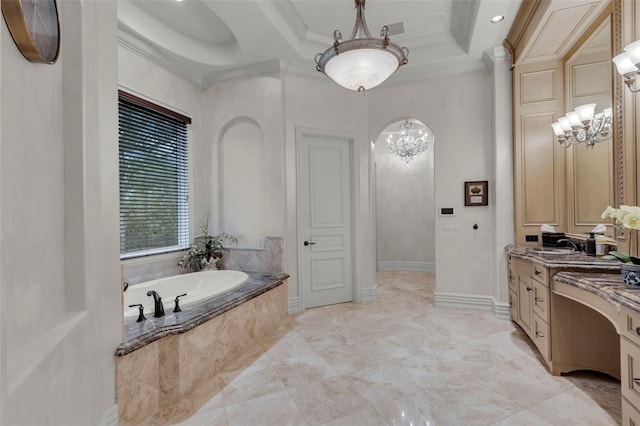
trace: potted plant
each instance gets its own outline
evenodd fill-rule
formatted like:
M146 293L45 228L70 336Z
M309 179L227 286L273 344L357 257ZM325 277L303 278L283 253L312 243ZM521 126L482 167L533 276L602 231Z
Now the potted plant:
M610 218L614 219L614 222L617 227L636 230L640 230L640 207L634 206L621 205L619 208L607 207L600 217L603 219ZM610 251L608 256L604 257L611 259L616 259L622 262L621 269L621 274L624 280L627 285L636 287L640 286L640 258L616 251Z
M183 272L189 272L198 271L204 269L216 269L217 260L224 256L224 252L229 252L228 248L224 246L225 242L229 241L237 243L238 239L234 236L223 232L214 236L208 235L207 229L204 227L202 236L195 238L193 244L185 253L179 261L178 265Z

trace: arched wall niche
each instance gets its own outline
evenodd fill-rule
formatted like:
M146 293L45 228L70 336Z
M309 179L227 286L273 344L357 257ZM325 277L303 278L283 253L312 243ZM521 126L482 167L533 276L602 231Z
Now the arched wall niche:
M423 122L411 117L400 117L389 121L376 133L377 137L373 140L375 145L375 171L376 253L378 270L418 270L433 271L435 267L435 235L434 132ZM397 138L400 133L400 124L407 120L413 123L416 134L420 131L427 133L429 142L427 149L407 163L395 154L388 151L387 142L388 137Z
M266 205L265 148L264 133L262 128L258 122L250 117L240 116L231 120L222 127L218 141L218 232L226 232L239 238L236 246L246 248L264 248L264 240L266 229L265 211Z

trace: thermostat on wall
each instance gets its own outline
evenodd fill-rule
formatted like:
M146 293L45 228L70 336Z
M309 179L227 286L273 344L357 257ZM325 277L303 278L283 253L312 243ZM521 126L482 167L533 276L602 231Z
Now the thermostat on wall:
M454 209L452 208L441 208L440 211L440 215L443 216L453 216L454 214Z

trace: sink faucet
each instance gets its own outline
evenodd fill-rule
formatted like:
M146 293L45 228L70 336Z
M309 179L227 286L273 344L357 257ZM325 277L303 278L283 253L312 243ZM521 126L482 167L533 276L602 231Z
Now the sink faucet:
M558 238L557 243L565 243L566 246L570 246L572 247L574 251L580 251L578 244L573 241L573 240L565 238L566 239L559 239Z
M157 292L153 290L151 290L146 293L148 297L149 296L153 296L154 300L154 317L161 317L165 315L164 310L161 298Z

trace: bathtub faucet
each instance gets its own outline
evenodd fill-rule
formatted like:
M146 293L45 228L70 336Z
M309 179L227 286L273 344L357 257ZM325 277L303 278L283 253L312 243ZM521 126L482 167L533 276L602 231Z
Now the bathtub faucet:
M160 317L164 316L164 310L161 298L157 292L153 290L151 290L146 293L148 297L149 296L153 296L154 300L154 317Z

